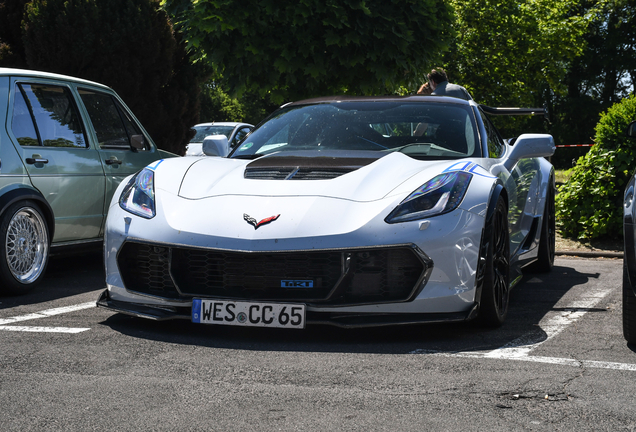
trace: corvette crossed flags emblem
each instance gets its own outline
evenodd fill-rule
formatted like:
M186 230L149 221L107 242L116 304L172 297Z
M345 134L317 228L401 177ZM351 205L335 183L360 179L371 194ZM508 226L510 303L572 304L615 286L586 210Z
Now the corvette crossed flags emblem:
M258 221L252 217L247 214L244 214L244 220L254 227L255 230L259 228L260 226L271 223L272 222L279 218L280 214L273 216L271 216L260 221Z

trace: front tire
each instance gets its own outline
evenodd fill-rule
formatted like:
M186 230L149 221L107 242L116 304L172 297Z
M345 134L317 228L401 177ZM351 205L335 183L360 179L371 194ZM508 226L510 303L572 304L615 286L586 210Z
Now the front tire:
M627 269L627 265L624 261L623 268L623 282L622 286L623 296L623 331L624 337L629 344L636 344L636 296L631 285L628 275Z
M23 201L14 204L8 208L0 220L0 271L1 291L6 294L24 294L41 282L47 266L49 255L49 230L39 206L34 201Z
M477 319L480 324L491 327L498 327L503 323L508 313L509 299L509 247L508 213L504 199L500 195L492 217L490 237L481 240L488 242L485 248L485 258L482 278L480 282L482 286L479 314Z

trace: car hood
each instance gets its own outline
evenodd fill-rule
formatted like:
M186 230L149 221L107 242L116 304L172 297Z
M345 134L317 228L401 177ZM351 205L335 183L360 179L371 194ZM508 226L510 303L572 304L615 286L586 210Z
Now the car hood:
M378 158L378 152L361 152L345 157L288 155L263 157L255 160L230 159L210 157L196 159L185 172L178 193L180 197L193 200L227 195L260 196L317 196L364 202L378 200L394 193L409 193L420 184L418 180L402 192L399 187L419 173L429 170L431 178L453 162L445 161L419 161L400 153L391 153Z

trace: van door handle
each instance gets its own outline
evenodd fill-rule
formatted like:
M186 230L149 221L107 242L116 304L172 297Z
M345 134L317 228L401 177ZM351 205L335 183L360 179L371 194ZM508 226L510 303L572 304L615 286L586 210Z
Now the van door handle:
M33 157L31 158L26 158L26 163L29 164L34 164L41 163L46 164L49 162L48 159L43 158L39 157Z
M112 165L114 164L119 165L120 165L124 162L121 160L119 160L115 157L111 157L113 158L106 159L105 162L108 165Z

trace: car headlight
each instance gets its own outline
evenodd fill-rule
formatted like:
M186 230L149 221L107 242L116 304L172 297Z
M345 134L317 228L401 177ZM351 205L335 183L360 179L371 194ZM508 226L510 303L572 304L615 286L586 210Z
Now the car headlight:
M473 176L469 173L456 171L438 175L423 185L412 193L405 199L389 214L385 220L388 223L394 223L411 221L447 213L455 209L461 202Z
M119 202L121 208L136 215L149 219L153 218L155 214L154 183L154 171L144 168L131 179L122 192Z

